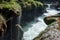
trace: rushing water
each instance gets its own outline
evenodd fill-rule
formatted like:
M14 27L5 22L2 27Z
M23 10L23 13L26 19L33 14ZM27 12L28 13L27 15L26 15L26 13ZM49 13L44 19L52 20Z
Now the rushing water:
M46 9L47 13L45 13L41 16L37 18L35 18L35 20L29 23L28 22L24 29L24 33L23 38L25 40L31 40L35 37L39 35L38 34L45 30L48 25L45 24L43 19L47 16L54 15L60 12L54 9L51 9L49 4L48 7Z

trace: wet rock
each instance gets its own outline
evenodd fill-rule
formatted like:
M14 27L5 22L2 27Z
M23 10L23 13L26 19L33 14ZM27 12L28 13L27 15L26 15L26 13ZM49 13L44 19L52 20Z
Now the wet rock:
M46 30L45 30L41 33L35 38L32 40L60 40L60 30L57 29L58 25L57 22L55 22L53 23L46 28Z

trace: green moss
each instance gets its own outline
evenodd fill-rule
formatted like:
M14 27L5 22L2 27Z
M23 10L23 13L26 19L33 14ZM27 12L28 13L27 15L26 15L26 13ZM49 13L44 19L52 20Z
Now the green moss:
M18 0L10 0L10 2L16 2Z
M0 0L0 3L7 2L16 2L18 0Z
M22 5L19 5L18 3L17 0L0 0L0 9L2 9L2 8L8 8L8 9L13 11L16 12L16 11L21 12L23 10L21 9L22 7L29 8L31 9L34 6L34 7L39 7L42 6L43 4L40 2L39 1L35 1L35 0L21 0L21 2L19 2L20 4L22 4ZM23 5L23 6L22 5Z
M41 2L33 0L21 0L23 5L25 6L23 7L32 7L34 5L36 7L43 6L43 4Z
M0 14L0 19L7 28L6 22L6 19Z
M13 3L10 2L8 3L4 3L0 4L0 8L6 8L13 9L17 8L17 9L21 10L21 7L19 6L20 5L15 2L11 2Z
M8 2L6 1L8 0L4 1L1 3L0 4L0 9L7 8L10 10L15 11L13 12L18 12L16 11L21 12L21 6L15 1L17 0L11 0Z

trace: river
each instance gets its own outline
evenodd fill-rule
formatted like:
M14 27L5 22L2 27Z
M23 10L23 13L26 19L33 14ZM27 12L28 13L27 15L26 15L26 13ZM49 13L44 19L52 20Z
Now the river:
M35 18L35 20L29 23L28 22L24 29L23 40L34 40L32 39L39 35L39 33L40 33L46 29L46 27L47 27L49 26L45 24L43 19L48 16L54 15L59 13L60 11L54 10L56 9L52 9L51 10L50 5L49 3L48 6L46 9L47 13L45 13L39 17Z

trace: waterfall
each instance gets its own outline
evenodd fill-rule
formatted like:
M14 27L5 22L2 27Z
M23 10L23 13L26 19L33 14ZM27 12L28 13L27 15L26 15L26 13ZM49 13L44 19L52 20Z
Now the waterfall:
M46 9L52 9L50 8L51 4L44 4L48 6Z
M46 8L46 11L49 13L47 13L42 14L46 16L57 15L55 14L60 13L60 11L54 10L56 9L51 9L51 5L53 4L45 4L49 7Z
M45 24L43 19L47 16L55 15L56 14L60 12L54 9L52 9L51 10L50 5L49 3L48 6L46 9L47 13L44 13L42 16L35 18L35 20L29 23L28 22L24 29L24 31L23 40L34 40L32 39L39 35L39 33L40 33L45 30L48 25Z

